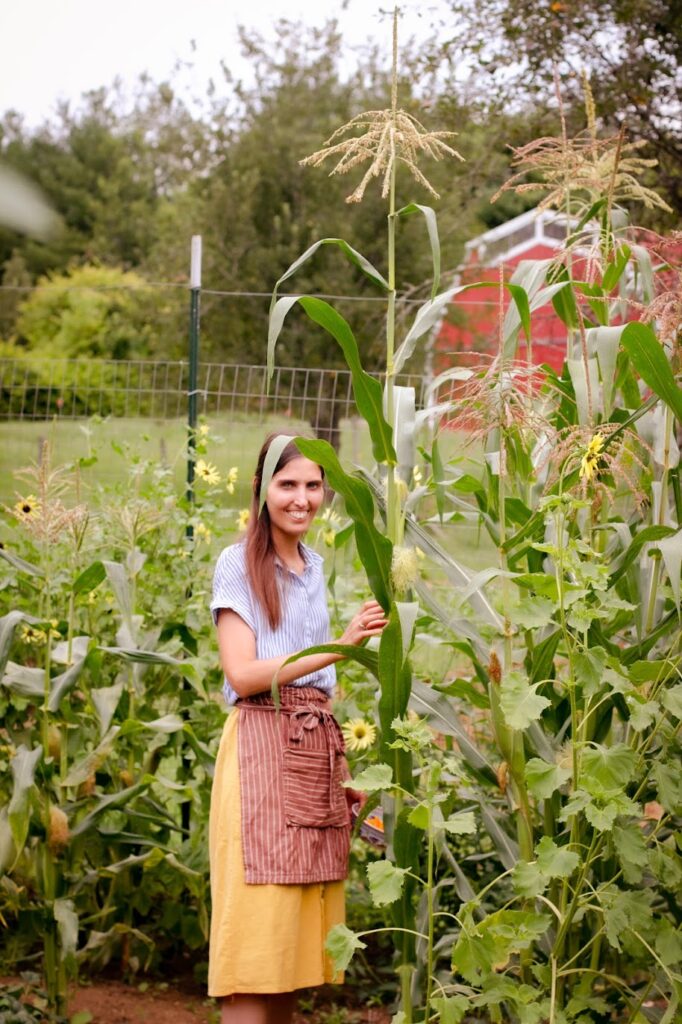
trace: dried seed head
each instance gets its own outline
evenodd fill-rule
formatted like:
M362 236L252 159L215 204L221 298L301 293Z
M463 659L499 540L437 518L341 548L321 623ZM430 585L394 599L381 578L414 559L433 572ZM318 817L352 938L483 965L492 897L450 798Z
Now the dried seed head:
M69 842L70 837L70 833L67 815L61 808L54 806L50 806L50 819L48 833L48 846L51 852L56 855L60 854L65 849Z
M500 685L502 676L502 671L499 659L495 651L491 651L488 666L488 675L491 681L497 685Z

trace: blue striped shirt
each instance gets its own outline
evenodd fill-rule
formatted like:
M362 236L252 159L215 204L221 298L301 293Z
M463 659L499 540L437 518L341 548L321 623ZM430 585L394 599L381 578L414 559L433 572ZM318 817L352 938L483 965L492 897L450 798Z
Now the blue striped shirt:
M230 609L236 612L254 633L256 640L256 659L267 659L295 653L305 648L330 641L330 628L321 556L305 545L300 545L305 564L302 575L298 575L280 563L276 563L277 583L280 589L282 616L279 626L273 630L264 611L250 587L246 568L244 543L238 543L223 550L217 561L213 583L213 595L210 607L216 624L218 609ZM291 684L297 686L314 686L332 696L336 677L334 664L315 672L302 676ZM234 704L239 697L225 677L223 693L228 704Z

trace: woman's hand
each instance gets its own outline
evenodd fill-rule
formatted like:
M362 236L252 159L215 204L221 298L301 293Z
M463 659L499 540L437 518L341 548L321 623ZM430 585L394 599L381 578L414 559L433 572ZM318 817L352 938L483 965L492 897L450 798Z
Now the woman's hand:
M342 644L358 646L366 640L374 636L380 636L388 621L380 604L375 600L371 600L364 603L359 611L351 620L339 641Z

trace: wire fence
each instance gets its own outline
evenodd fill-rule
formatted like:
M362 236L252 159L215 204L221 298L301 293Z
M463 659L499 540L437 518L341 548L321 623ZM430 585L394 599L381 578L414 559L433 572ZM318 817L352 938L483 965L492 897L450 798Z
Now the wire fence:
M164 421L186 417L189 394L189 364L185 361L82 360L13 359L0 359L0 420L11 421L71 420L98 417L148 418ZM274 416L308 422L317 435L330 438L342 420L355 414L350 371L345 370L277 367L268 387L267 367L260 365L204 363L199 365L197 384L198 411L200 415L218 415L233 419L247 416L261 422ZM423 405L425 386L422 374L405 374L400 377L399 384L415 387L417 406Z

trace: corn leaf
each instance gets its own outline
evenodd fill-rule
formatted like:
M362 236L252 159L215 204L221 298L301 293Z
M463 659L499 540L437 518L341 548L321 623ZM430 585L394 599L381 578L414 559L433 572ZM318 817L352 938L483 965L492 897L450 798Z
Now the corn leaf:
M38 746L31 750L21 744L17 749L15 754L10 763L13 780L13 789L8 808L8 819L16 850L17 858L23 849L28 832L30 814L29 801L31 791L35 784L35 771L43 753L42 747Z
M682 390L676 381L664 349L651 328L646 324L635 322L627 325L622 334L621 346L627 353L632 364L641 377L656 395L670 407L680 423L682 423Z
M433 280L431 298L435 298L440 284L441 266L441 253L436 213L431 207L415 203L411 203L397 211L396 217L405 216L418 212L422 214L426 224L431 250L433 269Z

